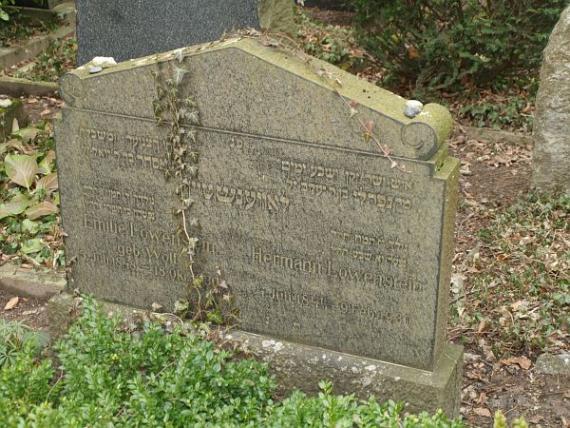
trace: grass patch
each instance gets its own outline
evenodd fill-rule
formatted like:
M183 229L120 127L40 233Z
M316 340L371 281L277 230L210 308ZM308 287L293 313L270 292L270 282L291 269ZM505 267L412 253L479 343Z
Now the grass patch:
M491 226L478 232L480 247L472 256L470 266L465 266L470 278L464 290L455 290L459 295L452 310L456 322L463 329L461 336L467 345L478 343L482 347L489 346L497 357L521 353L534 354L545 351L555 352L567 350L570 313L570 195L553 196L532 194L522 199L504 211L493 212Z
M38 348L32 344L20 348L16 357L0 366L0 419L6 427L36 426L53 427L113 426L118 427L150 426L179 427L352 427L463 427L461 421L451 421L441 414L404 415L403 406L393 402L381 404L374 400L359 401L354 396L333 396L331 383L322 382L319 396L311 397L297 391L280 403L271 399L275 385L265 365L249 359L238 359L228 351L219 349L187 324L174 326L145 321L127 326L120 319L107 317L90 299L86 299L79 319L71 328L67 336L52 348L57 366L49 359L37 357Z

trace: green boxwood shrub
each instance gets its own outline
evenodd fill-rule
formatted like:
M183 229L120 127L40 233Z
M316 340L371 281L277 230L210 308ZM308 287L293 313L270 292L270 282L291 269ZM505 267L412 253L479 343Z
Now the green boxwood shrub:
M445 90L450 91L463 90L470 87L488 87L538 68L549 36L563 9L569 4L569 0L403 0L351 0L355 9L359 38L364 47L380 61L387 71L383 84L390 86L408 85L415 86L420 93Z
M351 395L339 396L332 394L332 384L322 381L320 394L311 398L297 391L281 402L273 401L274 383L265 366L253 360L238 358L231 353L220 349L185 326L174 327L148 322L135 326L125 325L117 319L108 318L89 299L84 306L82 315L69 332L51 351L53 360L38 357L38 348L31 343L18 348L17 354L0 366L0 419L2 427L39 427L44 428L87 427L303 427L405 427L462 428L463 422L449 420L442 414L405 415L403 405L392 402L381 404L374 400L360 401Z

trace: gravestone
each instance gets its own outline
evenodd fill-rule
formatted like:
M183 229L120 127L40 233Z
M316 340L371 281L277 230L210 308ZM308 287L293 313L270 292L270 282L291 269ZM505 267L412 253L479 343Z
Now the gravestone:
M561 190L570 194L570 6L563 13L552 33L544 53L544 58L540 76L540 84L536 102L536 110L534 126L533 183L537 188L544 190Z
M172 311L177 300L188 297L187 285L194 278L185 253L187 235L200 239L194 269L213 278L222 277L235 299L240 331L227 338L246 344L276 367L283 385L309 390L325 377L332 376L341 390L409 401L415 409L443 408L452 415L458 412L462 351L445 340L459 161L449 156L445 142L453 124L447 109L431 103L414 120L403 115L406 100L322 62L265 46L270 44L251 39L234 39L121 63L94 75L83 66L62 78L63 117L56 130L58 165L67 258L73 261L68 286L112 302L148 308L157 303ZM176 100L194 105L199 113L199 125L176 121L159 125L155 116L165 84L175 88ZM196 135L187 155L198 162L197 167L187 167L180 176L166 179L175 146L172 131L176 126Z
M225 33L245 28L270 29L274 31L293 31L293 0L169 0L165 1L147 0L76 0L77 14L78 64L85 64L96 56L113 57L118 61L122 61L186 46L217 40Z

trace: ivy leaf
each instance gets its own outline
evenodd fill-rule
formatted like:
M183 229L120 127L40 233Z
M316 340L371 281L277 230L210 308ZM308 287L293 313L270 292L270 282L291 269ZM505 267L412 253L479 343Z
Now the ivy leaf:
M38 166L35 158L28 155L7 155L5 158L5 170L7 175L11 180L13 182L28 189L28 191L38 171Z
M0 205L0 220L4 218L17 215L23 212L28 208L30 204L30 200L26 196L22 194L18 194L6 203Z
M35 238L26 241L21 244L21 252L25 254L32 254L40 252L43 248L43 244L41 239L39 238Z
M44 174L50 174L53 170L53 164L56 156L54 151L50 150L44 158L39 164L39 173Z
M30 235L35 235L38 233L39 229L39 224L35 222L28 219L24 219L21 224L22 232L27 233Z
M34 220L49 215L54 214L58 212L58 208L52 201L46 200L42 202L33 206L26 210L25 214L29 220Z

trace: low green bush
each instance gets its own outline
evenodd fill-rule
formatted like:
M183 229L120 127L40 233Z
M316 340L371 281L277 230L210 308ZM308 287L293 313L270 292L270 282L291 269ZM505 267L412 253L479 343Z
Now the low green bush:
M311 397L297 391L280 403L272 399L275 385L265 366L253 360L241 359L205 340L185 326L172 327L149 322L133 327L104 315L88 298L80 317L66 337L53 348L55 365L47 358L37 358L37 348L31 345L20 348L16 357L0 367L0 419L3 427L188 427L413 427L463 427L461 421L450 421L442 414L404 415L402 406L393 402L380 404L374 400L361 401L352 396L333 396L331 383L323 382L319 396Z
M10 6L14 4L15 0L0 0L0 20L4 21L8 21L10 17L6 9L6 6Z
M463 91L474 88L491 87L496 84L502 84L514 76L523 77L539 67L548 38L564 7L569 4L569 0L511 0L505 1L451 0L351 0L356 12L359 38L364 47L382 63L386 70L383 84L389 86L407 85L415 87L420 96L439 91Z

